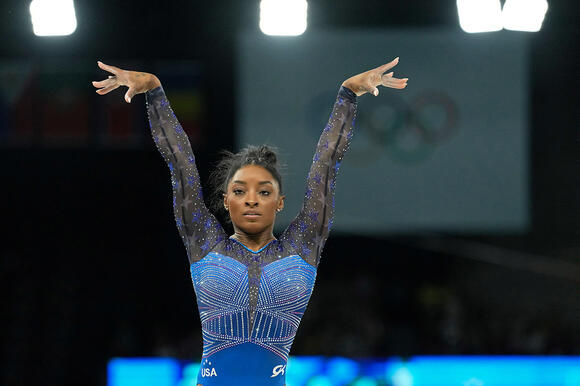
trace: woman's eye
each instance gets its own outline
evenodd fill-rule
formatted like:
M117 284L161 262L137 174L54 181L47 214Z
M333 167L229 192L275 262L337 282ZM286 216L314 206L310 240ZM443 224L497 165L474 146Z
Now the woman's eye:
M240 189L234 189L233 192L236 196L237 195L243 194L243 191Z
M270 192L268 191L261 191L262 196L263 195L267 195L266 196L270 195Z

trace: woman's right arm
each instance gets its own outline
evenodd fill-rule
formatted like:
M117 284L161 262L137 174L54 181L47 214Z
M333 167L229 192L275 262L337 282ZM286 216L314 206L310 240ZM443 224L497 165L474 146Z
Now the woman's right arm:
M96 92L103 95L121 86L129 87L124 99L129 103L133 96L140 93L145 93L148 114L151 131L155 144L170 169L173 192L173 209L178 230L186 247L190 264L204 257L214 245L227 236L217 220L206 207L203 200L200 178L195 163L195 158L187 135L184 131L172 110L159 80L152 74L121 70L115 67L105 65L99 62L100 67L115 74L102 82L92 82L97 87L103 87Z

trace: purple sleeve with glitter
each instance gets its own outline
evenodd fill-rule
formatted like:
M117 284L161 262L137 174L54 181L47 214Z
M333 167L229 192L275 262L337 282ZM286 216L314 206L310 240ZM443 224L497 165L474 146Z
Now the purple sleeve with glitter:
M198 261L202 258L220 241L227 236L217 220L206 207L203 200L201 184L192 149L188 137L176 117L165 95L163 88L160 86L146 93L146 100L148 116L152 135L158 149L170 169L173 194L173 207L175 219L179 233L185 245L190 263Z
M286 242L304 259L310 264L316 267L318 265L323 247L333 223L334 205L334 192L337 173L342 159L348 147L352 137L356 111L356 95L349 89L341 87L328 122L319 139L308 176L304 201L301 210L282 235L280 239Z

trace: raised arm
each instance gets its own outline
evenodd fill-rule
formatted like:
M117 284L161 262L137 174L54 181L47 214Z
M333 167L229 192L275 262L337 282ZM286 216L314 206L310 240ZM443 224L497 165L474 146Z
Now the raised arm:
M190 264L204 257L213 246L226 237L225 232L217 220L206 207L203 200L201 184L192 149L188 138L172 110L159 80L151 74L122 70L99 62L100 67L115 74L106 80L92 83L97 87L102 87L97 92L103 95L121 86L129 87L124 99L129 103L134 95L145 92L149 121L152 135L158 149L170 169L173 192L173 209L178 230L186 248Z
M331 114L318 142L311 167L307 179L306 190L302 208L298 215L291 223L282 236L307 262L314 266L318 265L323 247L333 223L334 207L334 192L337 174L343 157L348 148L353 133L357 104L357 97L369 92L377 97L379 85L400 89L406 87L407 78L399 79L393 77L393 73L383 74L389 69L395 66L398 62L398 58L391 62L379 67L357 75L346 80L339 91Z

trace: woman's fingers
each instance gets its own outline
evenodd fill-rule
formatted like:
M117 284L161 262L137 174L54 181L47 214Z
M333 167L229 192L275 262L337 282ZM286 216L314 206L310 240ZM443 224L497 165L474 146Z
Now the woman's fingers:
M389 82L385 84L382 84L386 87L392 88L401 89L405 88L407 85L407 83L405 82Z
M96 91L98 94L103 95L117 88L121 85L118 81L118 79L114 76L110 76L106 79L101 81L93 81L92 83L95 88L99 88Z
M92 83L94 87L99 88L107 87L112 85L116 83L116 78L114 77L108 77L110 78L100 81L93 81Z
M95 88L97 88L96 92L100 95L104 95L114 90L123 84L123 74L123 70L117 67L108 65L102 62L98 61L98 67L115 75L110 76L106 79L99 81L93 81L92 83Z
M104 95L114 90L119 87L122 83L117 76L121 74L123 70L113 66L108 65L102 62L98 61L98 66L102 69L111 73L115 75L111 76L108 76L108 78L100 81L93 81L92 83L94 87L99 89L95 91L100 95Z
M396 58L390 62L383 65L377 68L377 69L381 74L392 68L397 65L399 61L399 57Z
M393 73L391 71L391 73L383 75L382 78L382 85L386 87L395 88L401 89L406 87L408 79L409 78L403 78L401 79L392 77Z
M124 98L127 103L131 103L131 100L134 95L136 95L136 91L135 91L134 87L130 87L127 91Z
M108 76L108 79L92 82L93 86L99 89L95 91L100 95L106 94L121 86L129 87L125 94L124 98L127 103L130 103L132 98L136 95L147 91L150 84L160 83L158 79L154 75L146 73L124 70L117 67L108 65L102 62L98 61L98 67L113 74L112 76Z
M407 85L406 81L400 81L398 82L389 82L383 83L383 86L391 88L401 89L406 87Z
M369 93L375 96L379 95L379 91L374 82L367 82L363 87L364 90Z
M408 78L396 78L391 75L383 75L381 82L384 85L389 84L406 83L408 80Z
M120 86L119 84L113 84L113 85L103 88L96 90L96 93L103 95L109 93L109 92L114 90Z
M115 75L119 75L123 70L117 67L108 65L102 62L99 61L97 62L99 67L104 70L112 73Z

